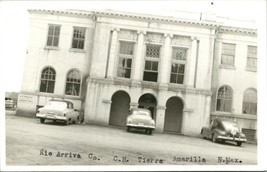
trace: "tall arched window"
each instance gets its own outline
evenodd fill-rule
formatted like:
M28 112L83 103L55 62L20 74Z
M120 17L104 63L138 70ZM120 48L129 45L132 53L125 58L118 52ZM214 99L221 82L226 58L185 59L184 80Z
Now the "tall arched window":
M56 73L54 69L50 67L45 67L47 68L43 69L41 77L40 92L52 93L54 92L54 88L55 84Z
M243 101L243 114L251 114L256 115L257 113L257 91L254 89L248 89L244 92Z
M69 71L67 75L66 84L65 94L68 95L78 96L80 95L80 91L81 79L80 72L78 70L74 69L70 71Z
M223 86L219 88L217 95L217 99L216 110L218 111L231 112L232 106L232 91L231 87L227 86Z

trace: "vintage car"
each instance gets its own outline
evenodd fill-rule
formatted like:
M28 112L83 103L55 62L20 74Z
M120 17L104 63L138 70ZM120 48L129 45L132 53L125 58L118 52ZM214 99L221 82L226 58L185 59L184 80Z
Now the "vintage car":
M38 109L37 112L36 117L39 118L41 123L44 123L45 120L53 120L54 122L58 121L62 121L67 125L70 123L76 123L81 121L82 120L79 112L75 109L74 110L74 106L72 102L67 100L62 100L52 99L43 107Z
M9 97L5 97L5 108L14 108L15 107L15 103L14 100Z
M132 130L133 129L144 130L146 133L151 134L152 134L152 130L155 129L155 122L152 118L151 116L151 112L149 110L140 108L132 108L129 112L126 123L127 129L128 132Z
M246 142L247 140L245 134L241 132L236 122L230 120L218 118L214 119L216 120L212 120L209 126L210 127L203 127L201 131L201 134L203 138L213 139L211 140L214 142L220 141L223 142L228 141L232 141L236 142L238 146L241 146L243 142Z

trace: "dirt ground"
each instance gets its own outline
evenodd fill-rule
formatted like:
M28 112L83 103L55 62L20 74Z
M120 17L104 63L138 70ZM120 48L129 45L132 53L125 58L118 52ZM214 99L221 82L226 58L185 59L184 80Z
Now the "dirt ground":
M41 124L38 119L34 118L17 117L12 114L6 114L6 161L7 165L98 165L189 165L251 165L257 164L257 145L244 143L241 147L236 146L236 143L227 142L224 144L214 143L209 140L199 138L177 135L158 133L154 133L149 135L138 132L133 132L129 133L124 129L115 128L110 126L102 126L83 124L70 125L66 126L60 123L55 123L47 121L45 124Z

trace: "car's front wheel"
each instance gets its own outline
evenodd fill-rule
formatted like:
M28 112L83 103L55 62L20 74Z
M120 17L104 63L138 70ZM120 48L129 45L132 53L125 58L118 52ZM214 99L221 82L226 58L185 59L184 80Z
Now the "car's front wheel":
M152 133L152 129L147 129L147 132L150 136Z
M215 144L217 141L215 134L212 134L212 140Z
M45 120L44 118L40 118L40 122L43 124Z
M127 132L130 132L131 128L130 126L127 126Z
M242 144L243 143L239 141L235 142L237 143L237 146L241 146Z

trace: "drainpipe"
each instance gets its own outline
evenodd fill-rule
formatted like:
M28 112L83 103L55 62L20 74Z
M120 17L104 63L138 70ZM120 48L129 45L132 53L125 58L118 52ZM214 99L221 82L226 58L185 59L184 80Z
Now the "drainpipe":
M109 60L110 58L111 44L112 39L113 31L110 31L110 35L108 48L108 52L106 65L105 74L105 78L107 78L108 68Z
M194 84L193 85L195 89L196 87L196 83L197 75L198 65L199 51L199 42L201 41L197 40L197 44L196 57L195 67L195 71Z

